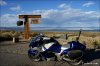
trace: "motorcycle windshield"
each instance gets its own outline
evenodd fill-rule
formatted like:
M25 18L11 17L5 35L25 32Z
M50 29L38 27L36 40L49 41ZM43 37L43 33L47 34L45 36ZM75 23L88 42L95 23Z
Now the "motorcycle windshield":
M40 40L40 36L35 36L37 37L33 37L30 42L30 45L28 46L35 46L33 47L37 46L35 42Z
M40 40L40 36L36 36L33 40L34 41L39 41Z

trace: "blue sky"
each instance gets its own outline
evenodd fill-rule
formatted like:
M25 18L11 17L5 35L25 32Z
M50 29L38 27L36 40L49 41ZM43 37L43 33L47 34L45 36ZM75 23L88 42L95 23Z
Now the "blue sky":
M16 27L16 22L19 20L18 17L19 14L30 14L32 15L37 14L41 14L42 16L40 23L41 24L31 24L32 27L99 27L100 25L100 0L0 0L0 27ZM30 19L30 23L31 21L33 19Z

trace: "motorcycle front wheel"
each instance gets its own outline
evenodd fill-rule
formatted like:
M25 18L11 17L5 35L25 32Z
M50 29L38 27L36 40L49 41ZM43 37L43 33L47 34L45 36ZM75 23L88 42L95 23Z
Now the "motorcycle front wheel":
M28 57L33 61L40 61L41 59L41 57L40 57L38 52L35 56L33 55L28 53Z

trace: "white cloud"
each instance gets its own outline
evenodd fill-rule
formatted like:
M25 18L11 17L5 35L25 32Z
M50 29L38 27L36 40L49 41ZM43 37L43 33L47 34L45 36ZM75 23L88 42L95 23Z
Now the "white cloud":
M0 1L0 5L6 5L7 3L5 1L1 0Z
M64 8L67 9L65 8L70 9L70 5L65 3L63 3L59 5L58 8Z
M13 14L3 14L5 15L1 15L0 19L1 17L0 21L0 25L1 23L0 27L6 27L4 26L9 27L17 26L16 25L16 23L18 19L17 15Z
M32 15L33 14L41 14L42 15L42 19L45 19L43 20L44 24L42 26L44 25L45 26L49 24L51 24L51 26L53 26L58 27L56 26L61 27L99 27L99 23L100 13L97 11L83 11L80 9L76 9L71 7L67 7L65 8L65 5L68 6L65 4L61 4L60 7L63 9L56 9L42 10L37 10L33 11ZM47 23L44 22L47 21ZM38 25L41 26L41 25L42 24ZM64 8L62 8L63 6Z
M15 7L11 7L10 9L14 11L19 10L22 8L18 5Z
M95 4L94 2L90 1L90 2L85 3L82 5L88 7Z
M62 4L61 4L57 7L62 8L68 6L64 3Z

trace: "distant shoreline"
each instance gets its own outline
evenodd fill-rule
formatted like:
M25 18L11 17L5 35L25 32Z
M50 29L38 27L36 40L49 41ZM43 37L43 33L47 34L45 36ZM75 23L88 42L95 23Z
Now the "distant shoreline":
M68 27L62 28L42 28L44 27L40 28L41 27L37 28L33 28L35 27L32 28L31 26L30 31L33 32L77 32L81 29L77 27L77 30L75 26L75 28L73 27L69 28L71 27L66 28ZM23 31L24 28L22 27L0 27L0 30L4 30L7 31L5 30L18 31ZM94 28L92 29L93 28L89 29L91 28L83 29L81 30L84 32L100 32L100 29L95 27L95 30Z
M30 32L79 32L79 30L30 30ZM100 32L99 30L82 30L82 32ZM0 29L2 31L24 31L22 30L4 30Z

